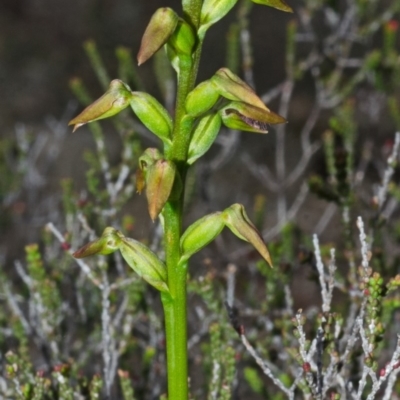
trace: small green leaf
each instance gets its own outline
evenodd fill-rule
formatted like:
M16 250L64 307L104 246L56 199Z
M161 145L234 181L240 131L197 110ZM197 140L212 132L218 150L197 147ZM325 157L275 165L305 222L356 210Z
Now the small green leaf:
M192 117L196 117L201 115L210 110L215 104L220 96L215 86L211 80L207 80L202 82L193 89L187 96L185 105L187 113Z
M237 237L250 243L254 246L272 268L272 261L268 250L263 240L261 235L257 229L254 225L250 220L245 211L243 205L237 203L224 210L223 215L224 220L226 225Z
M234 7L238 0L204 0L201 11L200 22L200 27L198 31L199 38L204 38L206 32L210 27L221 19Z
M165 264L159 259L157 255L150 250L147 246L133 239L124 237L122 235L121 239L120 250L123 257L130 267L141 277L151 285L162 292L169 292L167 284L167 272Z
M106 93L86 108L76 117L70 121L68 125L74 125L73 131L86 124L94 121L107 118L116 115L128 106L132 98L132 93L129 87L120 80L117 79L110 82L109 88Z
M205 216L198 220L188 227L182 236L180 241L182 253L181 262L188 260L191 256L202 249L219 235L225 225L223 217L221 212L217 212Z
M263 390L264 390L264 383L258 374L258 370L254 368L249 367L245 367L243 371L244 378L254 392L261 395Z
M187 163L190 165L194 163L195 161L206 153L214 142L217 136L221 126L221 118L218 113L214 113L203 117L200 120L194 131L192 138L190 142L188 153L188 159Z
M132 92L132 96L130 104L134 112L143 124L166 144L171 144L170 139L173 127L172 118L164 107L152 96L144 92Z
M179 17L171 8L164 7L157 10L153 15L143 35L138 55L137 54L138 65L142 64L146 61L166 43L175 30L178 23Z
M118 250L121 244L121 240L114 228L108 227L104 231L100 238L87 244L73 253L73 257L80 259L90 256L99 254L100 255L105 255L110 254Z
M286 122L284 118L267 109L256 107L246 103L240 102L232 102L219 111L223 122L228 128L252 132L259 133L268 133L268 124L278 124Z
M253 3L269 6L282 11L287 12L293 13L293 9L283 0L252 0Z

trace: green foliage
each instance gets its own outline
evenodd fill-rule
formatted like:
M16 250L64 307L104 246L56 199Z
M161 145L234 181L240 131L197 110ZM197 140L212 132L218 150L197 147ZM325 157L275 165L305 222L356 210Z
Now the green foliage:
M256 393L261 394L264 390L264 384L260 378L256 369L250 367L246 367L243 372L244 372L244 378L248 383L252 390Z

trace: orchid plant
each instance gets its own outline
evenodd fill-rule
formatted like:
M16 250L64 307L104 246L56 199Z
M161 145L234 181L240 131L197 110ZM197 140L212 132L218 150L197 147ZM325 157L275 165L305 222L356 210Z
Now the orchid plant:
M138 192L145 190L150 218L154 221L158 217L162 222L165 253L164 260L139 241L126 237L119 231L111 227L106 228L99 239L87 244L73 254L77 259L97 254L104 255L119 251L129 266L148 283L160 292L164 312L167 349L168 397L173 400L188 400L187 343L187 311L186 288L188 262L192 256L216 238L225 227L229 228L237 237L252 244L272 267L271 259L265 243L241 204L235 204L222 211L218 211L200 218L184 231L182 227L185 180L189 167L205 154L216 139L222 124L229 128L258 133L267 133L269 125L285 123L285 119L269 109L256 94L250 86L227 68L221 68L211 78L196 85L196 79L203 42L208 29L226 15L238 0L182 0L183 17L168 7L158 9L152 17L144 33L137 59L140 66L163 47L177 75L177 94L175 112L173 116L152 96L144 92L132 91L122 80L113 80L105 94L69 122L75 130L84 124L113 116L130 106L136 116L162 143L162 149L148 148L139 159L139 171L136 184ZM253 0L253 2L273 7L286 12L292 12L291 8L282 0Z

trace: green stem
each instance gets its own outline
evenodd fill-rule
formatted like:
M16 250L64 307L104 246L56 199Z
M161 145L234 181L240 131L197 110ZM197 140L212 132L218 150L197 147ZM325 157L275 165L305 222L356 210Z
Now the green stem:
M181 400L188 400L188 367L187 344L187 332L186 281L186 268L182 268L175 276L176 280L174 286L175 289L174 298L169 295L163 295L162 300L164 309L167 353L168 389L168 399Z
M192 90L195 84L201 49L201 43L199 43L195 56L181 59L176 105L172 146L166 152L166 158L175 162L182 181L182 192L179 199L167 201L163 211L165 235L166 266L167 266L169 294L161 294L165 317L165 325L167 353L168 389L168 400L188 400L188 366L187 343L187 294L186 290L187 264L178 264L181 256L180 247L180 239L182 231L182 223L185 181L187 168L187 154L190 142L190 135L194 120L185 116L185 104L188 93ZM191 23L197 27L202 1L200 0L184 0L184 13L193 16Z

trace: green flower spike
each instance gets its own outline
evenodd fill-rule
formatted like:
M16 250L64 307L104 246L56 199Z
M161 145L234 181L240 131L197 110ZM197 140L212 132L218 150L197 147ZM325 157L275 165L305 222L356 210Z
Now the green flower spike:
M132 98L132 93L129 87L119 79L111 81L108 89L104 95L86 108L76 117L69 122L69 125L74 125L73 131L86 124L87 123L106 118L116 115L128 106Z
M137 57L138 65L142 64L146 61L164 45L175 30L178 23L179 17L171 8L164 7L157 10L153 15L143 35L140 48Z
M224 210L223 215L224 220L227 227L239 238L248 242L252 244L271 267L273 266L271 258L268 250L264 242L260 233L251 221L247 215L243 205L237 203Z
M229 128L234 129L258 133L268 133L268 125L279 124L287 121L279 115L274 113L268 109L256 107L247 103L239 102L232 102L219 111L223 124Z
M131 238L127 238L119 231L111 227L107 227L99 239L89 243L78 250L72 255L76 258L82 258L94 255L106 255L114 252L120 250L123 257L129 266L141 277L151 285L162 292L169 292L167 284L167 274L165 264L149 249L143 244Z

